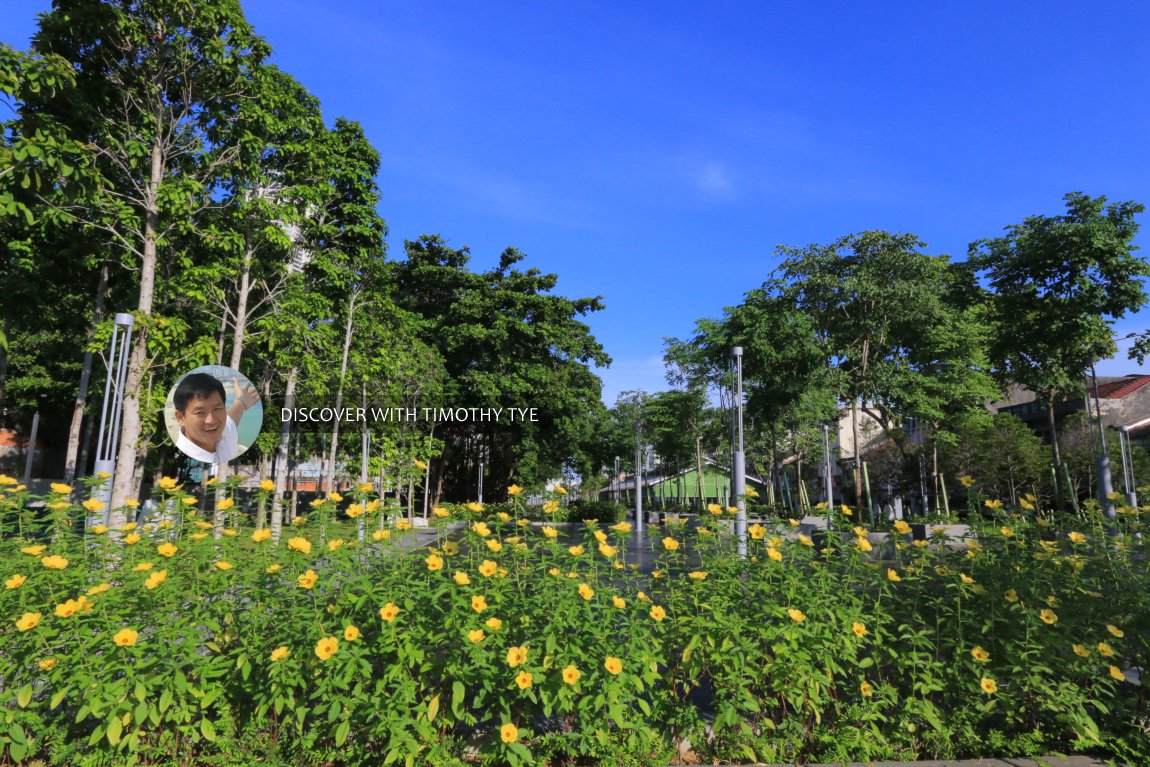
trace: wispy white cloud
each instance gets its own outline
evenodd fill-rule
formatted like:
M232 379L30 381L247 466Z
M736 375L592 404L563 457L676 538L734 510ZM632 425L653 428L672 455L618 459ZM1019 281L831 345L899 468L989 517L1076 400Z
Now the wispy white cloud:
M720 162L705 162L697 173L696 182L698 189L706 196L726 198L733 196L735 189L729 172Z

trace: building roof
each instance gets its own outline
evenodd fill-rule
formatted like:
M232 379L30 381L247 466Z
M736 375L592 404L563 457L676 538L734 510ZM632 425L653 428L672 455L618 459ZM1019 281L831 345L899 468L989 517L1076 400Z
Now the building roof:
M1108 399L1120 399L1150 383L1150 375L1131 375L1112 379L1103 383L1104 378L1099 376L1098 397ZM1091 391L1091 397L1095 393Z

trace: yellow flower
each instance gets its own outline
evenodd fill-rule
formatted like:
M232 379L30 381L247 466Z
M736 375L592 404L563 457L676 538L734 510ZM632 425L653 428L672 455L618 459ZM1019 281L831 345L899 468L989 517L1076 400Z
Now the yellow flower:
M472 582L466 572L460 571L455 571L453 578L456 584L463 586L469 585Z
M528 647L524 646L514 646L508 649L506 657L506 662L512 669L527 662L528 654Z
M756 540L760 540L764 538L767 530L761 525L756 523L748 527L748 532L752 539Z
M1124 637L1124 631L1112 624L1107 624L1106 628L1108 632L1116 638L1120 638Z
M152 569L153 565L151 562L141 562L134 567L132 571L139 572L144 572Z
M974 579L964 573L960 573L960 579L963 584L969 585L974 583Z
M42 566L49 569L63 569L67 567L70 561L58 555L52 555L41 559Z
M1126 681L1126 678L1122 671L1116 666L1110 664L1109 669L1109 673L1110 677L1117 681Z
M220 511L224 511L229 509L233 507L235 503L234 498L229 497L220 500L216 507L216 509Z
M436 507L432 509L432 513L438 518L444 518L449 516L450 512L446 508L440 507Z
M6 475L0 474L0 487L16 485L18 484L18 480Z
M473 629L468 632L468 636L469 640L473 643L478 643L482 641L486 636L485 632L481 629Z
M7 579L5 583L6 588L10 590L16 589L23 585L27 581L27 576L20 574L15 574Z
M560 485L555 485L554 490L555 494L566 495L568 491Z
M766 551L769 558L774 561L780 562L783 560L783 556L779 550L770 546Z
M186 505L190 506L198 504L198 499L194 497L190 496L185 496L180 499L180 503Z
M194 541L200 541L205 540L207 536L206 533L194 533L189 535L189 538Z
M133 545L137 543L141 540L141 536L135 533L131 533L123 538L123 542L128 545Z
M373 540L378 541L382 540L389 539L392 531L386 530L375 530L372 535Z
M677 550L679 547L679 543L676 539L669 537L665 537L662 541L663 545L666 550Z
M1025 498L1020 498L1018 501L1018 505L1022 508L1026 510L1034 510L1035 505Z
M483 560L477 571L484 577L492 577L498 572L498 566L496 562L489 560Z
M215 562L214 565L216 568L222 571L226 571L232 569L233 565L226 561L221 560Z
M59 483L50 483L50 491L55 494L66 495L72 492L72 488L70 485Z
M490 617L484 624L492 631L499 631L502 626L502 622L499 618L495 617Z
M867 538L863 537L856 538L856 545L859 550L863 552L869 552L873 550L873 546Z
M581 583L578 589L579 594L586 600L591 600L594 595L594 590L589 586L585 583Z
M38 625L43 615L38 612L26 612L14 623L21 632L30 630Z
M518 496L523 492L523 488L514 484L509 487L507 491L509 495L514 496Z
M612 526L608 529L621 533L626 533L631 531L632 527L630 523L626 522L620 522Z
M387 622L393 622L400 612L400 608L388 601L379 611L381 619Z
M911 530L910 526L906 522L902 520L896 520L894 523L894 527L895 531L902 535L909 534Z
M806 617L800 610L793 608L789 608L787 611L788 616L795 622L801 622L805 621Z
M1006 591L1004 595L1005 600L1011 603L1017 602L1019 598L1017 593L1015 589L1011 588Z
M964 487L968 488L973 485L974 481L970 475L962 475L957 477L957 479Z
M289 649L285 646L280 646L275 648L270 655L270 661L277 662L283 660L289 657L290 653Z
M605 660L604 665L605 669L610 673L614 675L620 674L622 670L622 663L620 659L609 655Z
M353 519L357 518L365 512L364 506L357 502L352 502L345 511L348 517Z
M269 540L271 537L271 530L268 528L264 528L253 531L250 539L254 542L263 542Z
M21 548L21 552L33 556L39 556L47 547L44 545L37 545L33 546L29 546Z
M270 574L274 574L282 569L282 565L277 563L268 566L265 571L266 573Z
M312 547L310 541L302 537L295 537L288 540L288 548L304 554L309 554Z
M513 723L505 723L500 728L500 736L503 743L512 743L516 741L518 737L518 729Z
M1100 654L1105 657L1113 657L1114 653L1112 647L1108 644L1104 642L1100 642L1097 644L1097 648Z
M980 686L984 693L988 694L993 694L997 692L997 685L994 680L983 677L980 682Z
M305 525L307 521L307 517L303 515L297 515L292 518L291 522L292 526L301 527Z
M437 571L443 569L443 559L437 555L431 553L425 560L428 570L433 571Z
M213 527L212 523L202 520L197 520L193 523L199 530L208 530Z
M144 584L147 589L153 590L163 583L167 577L167 569L155 571L149 575Z
M1004 526L1000 528L1000 533L1005 537L1010 537L1014 536L1014 531L1008 527Z
M614 596L612 600L613 606L619 609L622 609L626 607L626 601L618 596Z
M852 625L852 631L857 637L861 637L865 636L868 632L866 627L864 623L858 622L854 622Z
M499 553L503 548L502 543L498 540L494 538L488 538L485 543L487 547L491 552L495 553Z
M297 582L300 587L306 589L310 589L314 587L317 582L318 578L317 574L310 569L303 574L297 577Z
M992 500L986 500L983 505L987 508L994 510L1001 508L1003 504L1001 500L996 499Z
M478 513L484 509L483 504L476 502L468 502L467 507L470 511Z
M897 572L893 569L887 568L887 579L892 582L896 582L901 581L901 578Z
M413 459L412 462L415 467L421 471L426 471L428 468L428 464L421 460L417 459Z
M562 670L562 678L564 682L569 685L573 685L578 681L581 676L581 672L572 664L570 664Z
M640 601L645 602L651 602L650 598L643 592L641 591L637 593L637 597Z
M79 612L87 612L91 610L93 605L86 596L81 596L77 599L69 599L62 603L57 605L55 609L55 613L58 617L65 618L70 617Z
M1082 657L1089 657L1090 651L1081 644L1073 644L1073 651L1078 655Z
M1086 536L1080 532L1072 531L1066 536L1074 543L1079 544L1086 542Z
M95 498L89 498L81 504L84 508L92 512L98 512L105 508L107 504L106 503Z
M1058 620L1058 616L1051 610L1047 609L1043 609L1040 613L1040 617L1042 621L1049 625L1054 623Z
M156 549L157 553L165 557L169 558L173 556L177 553L178 549L175 545L169 542L158 545Z
M689 578L694 580L699 581L706 579L708 575L708 573L704 571L693 571L688 574Z
M49 658L39 661L39 668L44 671L49 671L54 668L57 663L57 659L53 657Z
M801 545L809 547L813 547L813 543L812 539L803 534L799 534L797 539Z
M335 654L338 650L339 643L337 637L324 637L318 641L314 651L317 657L321 660L326 661Z
M326 497L327 500L337 503L342 502L343 498L338 492L333 492L328 493Z
M261 491L269 492L275 489L275 484L273 480L269 479L265 479L260 482L259 487Z
M472 524L472 531L482 537L490 536L490 529L483 521L477 521Z
M136 630L125 628L114 635L113 640L115 644L122 647L126 647L134 645L137 642L139 634Z
M361 635L360 629L353 625L348 625L344 631L344 639L347 641L355 641L359 639Z
M618 551L618 549L605 543L600 543L598 547L599 553L606 558L610 558L616 555Z
M974 659L979 662L984 662L988 661L990 656L988 652L980 646L976 646L971 650L971 654Z
M582 545L577 545L575 546L569 547L568 551L571 555L576 556L580 556L584 553L585 549Z
M649 612L651 618L660 623L666 616L666 612L664 608L658 605L654 605Z
M485 597L481 595L473 595L471 601L471 606L474 611L481 612L488 608Z
M545 513L553 513L559 510L560 506L557 501L552 500L544 503L542 508Z
M853 514L852 510L847 505L843 504L840 508L842 513L847 516L852 516Z
M531 673L524 670L519 672L515 679L516 684L521 690L531 687L533 682L533 676Z

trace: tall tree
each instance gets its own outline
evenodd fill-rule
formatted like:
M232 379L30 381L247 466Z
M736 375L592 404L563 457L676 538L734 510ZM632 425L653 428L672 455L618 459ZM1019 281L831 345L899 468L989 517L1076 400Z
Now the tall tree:
M1056 468L1062 465L1054 419L1054 405L1062 396L1079 391L1083 374L1093 361L1112 357L1117 349L1111 334L1111 322L1143 307L1148 300L1140 278L1150 276L1150 265L1136 254L1133 239L1139 228L1135 218L1145 207L1135 201L1108 204L1105 197L1092 198L1078 191L1064 195L1066 213L1056 216L1032 216L1006 228L1005 236L971 243L969 264L988 286L990 314L996 329L989 348L996 376L1003 382L1020 384L1033 392L1046 407L1053 460Z
M170 245L173 237L190 226L199 211L210 205L228 154L208 151L211 126L232 116L251 79L247 76L269 52L247 23L237 0L211 0L195 4L172 0L60 0L43 16L32 46L40 54L57 54L73 64L77 83L40 107L93 149L99 181L94 193L72 213L119 250L124 268L137 271L136 329L129 361L112 504L115 510L134 494L142 426L140 394L148 376L158 273L180 266Z

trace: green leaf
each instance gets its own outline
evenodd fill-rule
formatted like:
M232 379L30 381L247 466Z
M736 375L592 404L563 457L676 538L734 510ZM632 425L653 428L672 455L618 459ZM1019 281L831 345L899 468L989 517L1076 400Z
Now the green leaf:
M348 720L344 720L338 727L335 733L335 742L337 746L342 746L345 742L350 732L350 723Z
M106 732L106 736L110 744L114 746L118 744L121 738L123 725L119 716L115 714L109 720Z
M17 703L20 708L26 708L32 699L33 691L31 684L29 683L23 686L17 693Z
M212 742L216 742L217 736L214 726L210 720L204 717L200 722L200 731L205 740Z
M433 722L439 710L440 702L440 696L438 693L429 701L427 709L427 717L429 722Z

